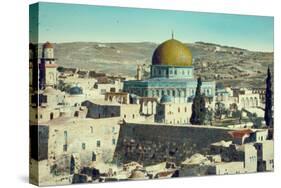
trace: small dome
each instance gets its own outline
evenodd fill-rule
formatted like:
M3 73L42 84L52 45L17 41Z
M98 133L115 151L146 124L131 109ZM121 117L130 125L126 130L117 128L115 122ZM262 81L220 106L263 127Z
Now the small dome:
M74 95L78 95L83 94L83 92L81 88L77 86L73 86L75 87L71 87L69 90L69 94Z
M173 102L173 98L171 96L165 95L161 97L160 102L161 103L166 103Z
M189 48L184 44L179 41L174 39L171 39L164 42L157 47L153 54L152 60L152 64L155 65L161 65L180 66L192 66L192 54Z
M53 44L49 43L51 42L47 42L43 44L43 48L45 49L46 48L53 48Z

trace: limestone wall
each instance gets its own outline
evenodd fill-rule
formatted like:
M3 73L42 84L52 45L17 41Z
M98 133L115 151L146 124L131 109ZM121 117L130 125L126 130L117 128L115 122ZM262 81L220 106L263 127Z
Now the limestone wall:
M144 164L144 165L153 164L167 160L179 163L189 157L193 154L198 152L203 154L207 152L210 144L222 140L230 140L231 138L227 132L231 130L231 129L197 126L169 126L153 124L154 125L128 123L124 125L121 125L117 146L115 153L115 159L122 163L133 161L137 161Z

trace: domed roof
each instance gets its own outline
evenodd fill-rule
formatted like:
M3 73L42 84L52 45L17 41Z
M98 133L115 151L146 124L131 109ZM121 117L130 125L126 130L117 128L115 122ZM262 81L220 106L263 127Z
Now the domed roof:
M53 48L53 45L49 42L47 40L47 42L43 44L43 48Z
M168 103L173 101L173 98L171 96L165 95L161 97L160 102L161 103Z
M69 90L69 94L74 95L78 95L83 94L83 92L81 88L77 86L73 86L75 87L71 87Z
M174 39L171 39L164 42L157 47L153 53L152 62L153 65L161 65L180 66L191 66L192 64L192 54L188 47L184 44L179 41Z

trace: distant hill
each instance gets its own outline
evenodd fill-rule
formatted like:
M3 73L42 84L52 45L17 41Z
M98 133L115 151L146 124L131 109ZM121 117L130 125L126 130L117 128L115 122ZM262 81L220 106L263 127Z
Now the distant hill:
M216 44L201 42L187 44L192 52L194 60L195 71L197 75L201 75L206 80L215 80L228 84L242 86L264 87L264 81L266 74L267 67L269 66L273 68L273 53L261 52L255 52L244 49L233 47L224 46ZM68 67L77 67L83 69L93 69L98 71L116 75L134 76L136 72L136 64L146 64L148 67L151 63L151 58L154 51L158 44L149 42L133 43L108 43L86 42L74 42L72 43L60 43L54 44L55 52L55 56L57 59L57 65Z

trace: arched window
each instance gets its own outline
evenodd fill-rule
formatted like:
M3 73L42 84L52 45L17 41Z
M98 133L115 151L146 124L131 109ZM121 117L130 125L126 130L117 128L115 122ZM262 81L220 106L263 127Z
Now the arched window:
M246 98L246 107L250 106L249 105L249 100L250 99Z
M180 107L178 107L178 111L180 114Z
M255 105L258 106L259 106L258 101L258 100L255 96Z
M92 154L92 161L96 161L96 155L94 151Z

